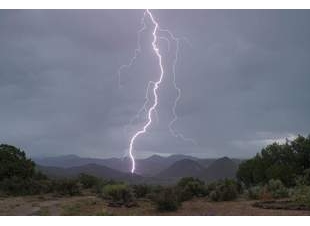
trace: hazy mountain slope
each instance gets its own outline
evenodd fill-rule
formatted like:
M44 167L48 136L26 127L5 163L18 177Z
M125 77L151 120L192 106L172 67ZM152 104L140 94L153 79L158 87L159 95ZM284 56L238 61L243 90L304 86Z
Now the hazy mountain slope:
M212 158L208 159L198 159L197 161L199 164L205 168L209 167L212 162L213 164L213 162L217 160L215 159L210 159Z
M95 164L105 166L119 171L128 173L131 169L131 160L128 158L111 158L107 159L91 158L84 158L74 155L66 155L64 156L42 158L33 159L36 163L42 166L46 166L66 168L81 166L89 164ZM154 155L150 157L145 159L136 159L136 173L142 175L149 176L153 176L159 173L159 172L173 164L175 162L184 159L191 159L196 160L197 158L191 156L181 155L172 155L167 157L163 157L158 155Z
M236 177L236 173L238 168L238 164L232 160L227 157L223 157L223 158L218 159L212 163L211 162L210 166L199 176L209 182L221 179L230 178L234 178Z
M67 168L55 167L40 166L40 165L37 166L40 171L47 175L47 176L56 178L75 177L82 173L84 173L95 176L100 178L109 179L121 180L128 181L137 181L143 178L135 174L134 175L117 171L108 167L95 164L88 164L86 165L80 166Z
M228 178L234 177L240 159L230 159L226 157L217 160L215 159L200 159L195 157L184 155L173 155L166 157L155 155L145 159L136 159L136 174L146 177L154 177L159 179L161 178L189 176L194 176L202 178L206 180L213 180L227 177ZM85 165L94 164L98 166L103 166L121 173L128 175L131 169L131 160L128 158L111 158L107 159L91 158L84 158L74 155L65 155L67 156L50 157L48 158L34 159L35 163L41 166L49 166L52 172L57 172L57 167L60 168L85 167ZM163 174L169 167L173 167L167 172L167 176ZM205 169L200 174L198 173L199 169ZM111 174L114 178L114 174L112 171ZM189 161L182 161L184 160L191 160ZM56 167L53 171L53 167ZM197 169L197 172L194 170ZM176 164L176 166L172 165Z
M138 159L136 163L136 172L144 176L155 176L163 170L167 168L176 162L185 159L198 160L198 158L186 155L171 155L167 157L165 157L157 155L152 155L151 157L144 159Z
M201 174L205 169L196 161L188 159L182 159L184 160L180 160L174 163L169 167L158 174L157 177L162 178L171 178L190 177L188 176L196 177Z
M127 158L122 159L116 158L103 159L97 158L84 158L74 155L67 155L63 156L52 157L42 158L35 158L34 160L38 165L45 166L57 167L66 168L81 166L89 164L95 164L108 167L112 169L113 169L124 172L129 172L131 164L130 160Z

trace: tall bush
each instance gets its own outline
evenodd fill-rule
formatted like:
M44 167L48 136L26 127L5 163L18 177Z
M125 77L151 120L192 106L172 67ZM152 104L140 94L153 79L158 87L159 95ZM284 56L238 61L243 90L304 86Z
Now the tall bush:
M194 197L202 197L207 195L207 190L204 182L200 180L197 178L190 177L181 178L177 185L177 189L178 188L180 193L180 197L181 201L185 201L190 199Z
M208 188L209 194L209 198L213 201L227 201L236 199L238 195L238 186L235 180L226 179L225 180L216 182L209 185Z
M119 202L123 204L129 203L130 202L134 200L133 192L132 191L128 185L124 184L108 184L103 187L103 197L107 199L109 199L114 202Z
M159 194L157 195L153 201L155 202L156 207L158 211L164 211L162 212L169 211L174 211L178 209L181 205L181 201L180 201L178 192L177 191L174 187L169 187L167 188L163 188Z

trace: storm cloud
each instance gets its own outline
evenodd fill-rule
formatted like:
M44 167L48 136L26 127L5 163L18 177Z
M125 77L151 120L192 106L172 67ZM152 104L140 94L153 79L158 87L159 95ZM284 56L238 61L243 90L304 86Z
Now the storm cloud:
M274 141L283 142L286 137L292 139L298 134L306 135L310 133L310 25L310 11L306 10L152 10L162 28L169 28L177 37L187 37L180 44L179 60L176 69L178 86L182 89L182 95L176 111L179 117L173 127L198 142L198 146L174 137L169 132L167 125L173 117L171 109L177 94L173 88L171 68L173 49L169 53L164 39L159 42L165 61L165 82L159 89L160 104L158 110L159 120L154 119L154 123L146 135L140 137L135 147L135 155L141 158L155 154L188 154L201 157L250 157L268 143ZM133 121L132 126L126 127L143 104L148 81L156 79L159 71L151 46L151 27L146 28L141 37L141 52L132 66L122 71L120 88L117 72L120 66L129 62L137 45L137 32L141 26L142 10L0 10L0 143L9 143L20 147L32 156L51 156L69 154L92 157L120 157L126 155L130 137L135 129L140 128L144 118Z

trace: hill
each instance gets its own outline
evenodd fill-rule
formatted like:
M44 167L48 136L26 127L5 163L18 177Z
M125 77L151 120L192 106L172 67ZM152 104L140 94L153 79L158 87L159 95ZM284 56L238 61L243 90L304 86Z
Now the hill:
M208 181L211 180L234 177L240 160L236 159L230 159L226 157L218 159L201 159L186 155L173 155L166 157L157 155L153 155L147 158L136 160L136 174L143 176L145 180L150 181L150 178L161 180L161 179L174 178L189 176L198 177ZM66 156L51 157L47 158L35 159L36 164L47 169L52 172L63 172L66 168L65 176L71 171L80 171L83 169L89 171L94 170L94 172L103 172L102 176L110 176L112 178L119 178L115 172L121 173L128 176L131 168L131 162L129 158L110 158L106 159L94 158L85 158L74 155L64 155ZM110 170L114 170L107 174L104 172L109 172ZM90 164L92 167L85 167Z
M81 166L89 164L94 164L104 166L123 172L129 172L131 163L129 159L127 158L110 158L106 159L94 158L86 158L80 157L76 155L65 155L61 156L52 157L40 158L34 158L34 161L39 165L44 166L55 167L68 168Z
M238 168L238 164L234 161L227 157L223 157L223 158L218 159L211 163L210 166L199 176L202 178L208 182L209 182L221 179L230 178L234 178L236 177L236 173Z
M135 174L133 175L128 173L124 173L107 167L95 164L88 164L86 165L80 166L67 168L55 167L40 166L40 165L37 166L39 170L48 176L54 178L66 178L77 177L79 174L84 173L101 178L106 179L120 180L130 182L136 182L142 179L142 177Z
M34 158L35 163L42 166L56 167L67 168L81 166L89 164L95 164L108 167L115 170L127 173L130 172L131 166L131 162L129 158L110 158L106 159L94 158L86 158L80 157L76 155L66 155L62 156L42 158ZM153 176L159 173L159 172L173 164L175 162L184 159L188 159L197 160L199 159L191 156L183 155L172 155L167 157L163 157L158 155L153 155L149 157L144 159L136 159L136 173L141 175L148 176Z
M162 178L172 178L191 177L196 177L196 176L201 174L204 170L204 168L196 161L189 159L183 159L174 163L169 167L158 174L157 177Z

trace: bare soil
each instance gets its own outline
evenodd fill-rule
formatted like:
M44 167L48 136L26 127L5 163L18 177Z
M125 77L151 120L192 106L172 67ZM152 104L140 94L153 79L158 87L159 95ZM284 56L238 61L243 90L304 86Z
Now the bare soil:
M143 215L173 215L182 216L186 215L193 216L224 216L228 215L233 216L273 216L271 215L281 216L294 215L292 216L306 215L310 216L310 210L268 209L254 207L253 205L256 201L241 200L221 202L211 202L204 198L199 198L189 201L183 202L181 207L175 212L158 212L149 200L138 200L138 206L129 208L125 207L109 207L107 202L98 197L90 195L85 196L61 197L50 194L48 195L44 195L16 197L0 197L0 215L11 215L15 216L22 215L50 215L54 216L65 215Z

